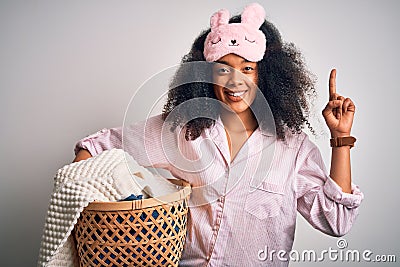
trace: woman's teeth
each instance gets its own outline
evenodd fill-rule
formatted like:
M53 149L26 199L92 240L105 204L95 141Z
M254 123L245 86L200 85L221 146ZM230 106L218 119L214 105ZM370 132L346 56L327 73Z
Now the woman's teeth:
M246 91L243 91L239 92L227 92L228 95L236 97L243 96L241 95L245 94Z

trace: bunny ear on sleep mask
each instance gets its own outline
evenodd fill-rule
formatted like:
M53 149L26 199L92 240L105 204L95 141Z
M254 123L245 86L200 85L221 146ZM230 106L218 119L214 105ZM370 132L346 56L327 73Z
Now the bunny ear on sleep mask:
M204 46L204 54L206 61L211 62L215 61L228 54L233 53L242 57L249 61L256 62L261 60L265 54L266 44L266 39L264 33L258 29L263 23L265 19L265 11L263 7L256 2L245 7L241 15L241 23L229 23L230 14L228 10L222 9L212 15L210 20L211 32L207 35Z

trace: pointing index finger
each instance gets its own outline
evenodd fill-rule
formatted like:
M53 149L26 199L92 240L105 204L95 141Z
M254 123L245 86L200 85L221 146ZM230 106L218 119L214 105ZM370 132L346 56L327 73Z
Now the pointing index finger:
M332 69L330 73L329 84L329 100L333 100L335 99L336 89L336 69Z

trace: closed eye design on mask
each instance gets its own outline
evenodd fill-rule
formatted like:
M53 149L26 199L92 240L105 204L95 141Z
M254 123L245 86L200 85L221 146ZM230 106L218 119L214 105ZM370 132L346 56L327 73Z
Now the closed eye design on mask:
M249 40L245 35L245 40L251 43L255 43L257 41L253 40Z
M211 43L214 45L220 42L221 42L221 38L219 38L216 42L211 40Z

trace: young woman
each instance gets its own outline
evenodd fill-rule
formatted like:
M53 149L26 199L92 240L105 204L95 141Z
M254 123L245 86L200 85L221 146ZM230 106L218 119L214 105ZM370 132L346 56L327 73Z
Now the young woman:
M287 266L294 238L297 210L315 228L329 235L340 236L348 232L356 218L363 195L357 187L351 183L350 150L356 140L350 135L355 109L353 101L336 93L336 70L332 70L329 81L330 98L322 113L331 133L332 156L330 174L326 170L319 151L302 130L305 125L312 131L308 120L309 108L309 97L314 94L314 84L302 61L300 54L293 45L283 43L279 33L273 25L266 21L263 8L257 4L251 4L245 8L242 14L229 20L229 13L222 9L211 17L211 28L203 32L195 41L190 52L183 59L182 64L172 82L167 101L162 114L125 128L106 129L80 140L76 146L76 161L90 157L112 148L122 148L131 154L141 165L167 169L177 178L185 180L191 184L193 191L191 196L187 238L180 266ZM212 81L199 82L193 77L203 72L211 74ZM207 64L207 71L196 69L196 64ZM193 82L181 82L184 75L189 75ZM260 250L272 257L260 256ZM279 254L271 252L284 251Z

